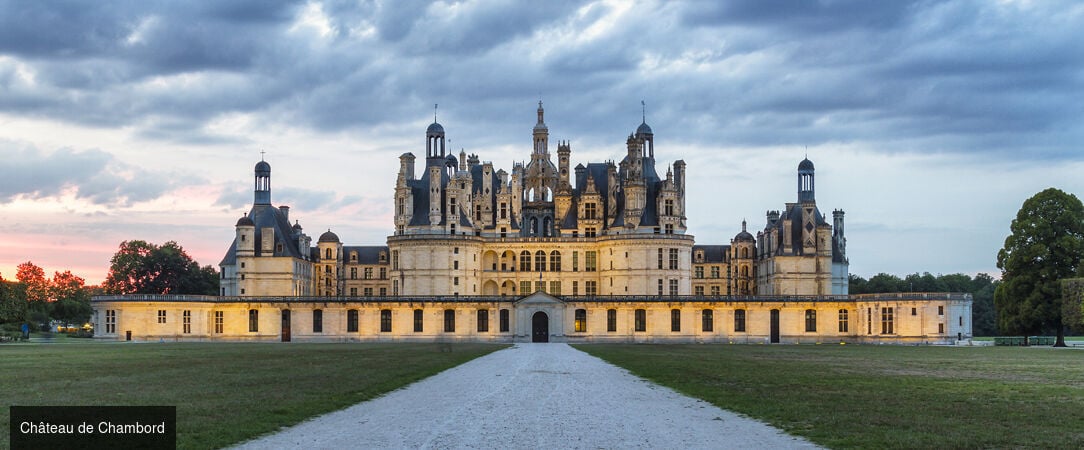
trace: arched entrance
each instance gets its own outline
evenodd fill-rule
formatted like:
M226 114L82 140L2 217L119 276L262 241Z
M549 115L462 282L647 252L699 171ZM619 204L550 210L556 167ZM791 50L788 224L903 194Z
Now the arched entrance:
M548 342L549 338L549 323L548 316L545 312L539 311L532 316L532 342Z
M287 309L282 311L281 316L281 342L291 342L291 311Z
M772 309L770 312L770 343L780 343L779 318L779 309Z

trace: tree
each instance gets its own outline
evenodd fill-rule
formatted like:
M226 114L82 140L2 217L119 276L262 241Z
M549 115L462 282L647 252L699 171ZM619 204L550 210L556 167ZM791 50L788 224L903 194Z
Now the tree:
M1084 278L1073 278L1071 279L1062 280L1062 306L1063 322L1067 327L1076 332L1080 333L1084 332Z
M27 301L21 294L22 290L17 288L14 284L0 277L0 324L7 323L22 323L26 322L28 315Z
M55 299L50 312L50 317L69 325L84 323L93 313L89 300L89 291L85 286L85 279L72 274L69 270L64 272L56 272L50 285L51 297Z
M116 254L112 257L110 271L103 285L105 292L111 294L193 294L214 295L218 293L219 281L216 270L210 266L201 267L175 241L170 241L160 246L140 240L122 242Z
M1077 197L1054 188L1049 188L1026 200L1010 226L1011 232L997 256L997 267L1002 270L1002 281L995 291L995 305L997 312L999 329L1005 334L1057 333L1057 346L1064 346L1064 327L1062 322L1061 279L1072 277L1080 267L1084 249L1084 206Z
M40 302L51 301L49 289L49 283L44 274L44 270L31 262L27 261L17 266L17 270L16 279L25 286L26 299L31 302Z

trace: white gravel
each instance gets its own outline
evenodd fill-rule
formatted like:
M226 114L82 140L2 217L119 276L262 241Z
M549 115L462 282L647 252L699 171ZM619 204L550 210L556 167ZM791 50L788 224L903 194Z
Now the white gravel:
M626 371L564 344L521 344L477 359L391 393L242 444L239 448L497 448L501 449L602 448L686 449L693 448L816 448L813 444L756 421L718 408L631 375Z

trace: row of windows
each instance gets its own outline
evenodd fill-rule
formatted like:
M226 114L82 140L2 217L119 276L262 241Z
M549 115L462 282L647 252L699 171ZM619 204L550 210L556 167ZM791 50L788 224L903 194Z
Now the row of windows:
M881 311L881 334L894 334L894 307L883 307ZM587 317L585 309L576 309L574 315L574 332L587 332ZM380 332L392 332L392 310L383 308L380 312ZM746 310L737 308L734 312L734 332L746 332ZM804 314L806 332L817 332L817 310L807 309ZM702 313L702 332L714 332L714 311L706 308ZM489 310L477 310L477 332L489 332ZM637 308L634 312L634 331L646 331L646 310ZM849 333L849 311L841 308L837 313L839 333ZM358 332L359 310L353 309L347 311L347 332ZM455 332L455 310L447 308L444 312L444 332ZM318 309L312 311L312 330L316 333L323 332L323 311ZM220 334L224 332L224 311L214 311L213 321L214 332ZM116 310L106 310L106 333L116 333ZM607 314L607 332L617 332L617 309L608 309ZM416 308L413 312L413 332L423 332L423 310ZM509 309L500 309L499 314L499 331L506 333L509 329ZM681 330L681 309L671 309L671 331L677 332ZM250 332L258 332L259 324L259 311L255 309L248 310ZM183 310L182 315L182 333L191 333L192 314L190 310ZM166 310L158 310L158 323L162 324L166 323ZM872 308L867 313L868 334L872 334ZM939 333L944 333L944 323L939 323ZM939 306L939 315L943 315L943 306ZM964 322L960 316L960 326Z
M560 252L555 250L547 253L541 249L532 254L530 251L524 250L519 254L519 270L522 272L539 271L537 272L552 271L558 272L562 270L562 256ZM588 272L597 271L597 251L584 251L584 270ZM579 251L572 251L572 271L579 271ZM496 270L496 262L491 269ZM532 269L532 259L534 264ZM502 270L506 269L502 265Z
M364 268L363 273L363 279L368 280L374 279L372 278L374 273L373 268L369 267L370 268ZM383 267L379 267L379 279L383 280L387 279L387 268ZM350 279L358 279L358 271L356 267L352 267L350 270ZM330 271L330 266L328 266L328 271Z

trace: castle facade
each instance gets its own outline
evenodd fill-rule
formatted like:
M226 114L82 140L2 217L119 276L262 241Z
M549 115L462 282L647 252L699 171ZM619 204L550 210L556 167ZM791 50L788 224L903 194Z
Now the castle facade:
M414 153L403 153L394 186L394 232L383 246L346 246L330 228L313 243L298 222L290 223L290 208L271 204L271 166L263 160L255 166L253 206L235 225L235 237L221 263L220 297L99 297L94 302L103 336L117 338L120 316L131 323L137 338L380 340L468 339L472 340L667 341L857 341L876 340L942 342L970 337L970 298L961 294L847 296L848 270L843 210L834 210L830 223L815 202L814 164L806 158L798 164L796 201L766 215L766 225L753 236L745 222L730 243L702 245L687 233L686 162L676 159L660 177L656 164L653 131L644 120L627 139L622 160L571 166L572 150L569 141L557 141L557 162L553 162L543 106L539 101L529 162L513 164L510 173L463 151L457 157L447 151L444 127L435 121L425 131L425 159L419 171ZM167 327L170 315L181 317L181 327ZM959 317L959 321L946 320L946 311Z

